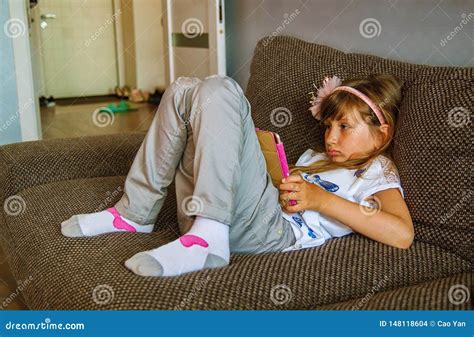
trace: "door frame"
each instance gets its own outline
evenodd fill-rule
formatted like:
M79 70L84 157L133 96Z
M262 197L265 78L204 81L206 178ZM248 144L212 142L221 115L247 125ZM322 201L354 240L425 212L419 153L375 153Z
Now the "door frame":
M211 27L209 34L209 50L214 49L217 55L215 64L212 64L211 71L220 75L226 75L227 71L226 69L225 20L225 0L206 0L209 4L211 1L215 3L209 10L214 10L214 16L216 19L215 25ZM175 79L174 69L173 50L172 39L170 39L170 32L172 32L172 20L168 19L169 15L168 11L171 6L172 0L162 0L163 16L163 29L164 39L163 37L164 49L166 51L165 80L168 87Z
M24 23L24 33L16 37L11 39L13 51L18 105L17 109L20 117L21 141L30 141L42 139L40 114L38 101L34 86L31 48L30 43L29 28L30 24L26 1L9 0L10 18L14 18L19 20Z
M115 45L116 49L117 67L118 81L117 85L121 87L125 85L125 68L124 53L123 34L123 30L122 15L116 15L114 21ZM113 0L112 7L114 13L115 13L122 8L121 5L121 0Z

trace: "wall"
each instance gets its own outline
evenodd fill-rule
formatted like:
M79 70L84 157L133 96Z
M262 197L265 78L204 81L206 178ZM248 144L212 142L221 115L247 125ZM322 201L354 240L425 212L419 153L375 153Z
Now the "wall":
M162 13L162 2L157 0L142 0L138 1L126 0L121 0L122 20L122 29L123 47L128 51L124 53L125 83L131 87L137 87L143 90L154 91L156 87L164 89L166 84L165 75L165 69L166 55L164 51L163 38Z
M164 90L165 84L165 63L166 61L163 42L163 36L162 15L163 13L161 1L153 0L141 0L134 2L134 20L136 63L137 75L137 88L153 91L157 86Z
M348 52L367 53L390 59L401 60L414 63L447 66L474 66L474 13L474 0L447 0L441 1L419 0L391 0L387 1L367 0L354 1L350 0L275 0L269 1L253 0L226 1L226 16L228 75L236 79L244 89L247 85L251 60L256 43L261 38L272 34L289 35L308 41L327 45ZM466 16L463 23L463 12Z
M19 114L16 113L18 105L18 101L16 88L15 69L12 39L6 35L3 29L0 32L0 145L21 141L21 128ZM0 1L0 27L4 27L9 19L9 5L7 1Z

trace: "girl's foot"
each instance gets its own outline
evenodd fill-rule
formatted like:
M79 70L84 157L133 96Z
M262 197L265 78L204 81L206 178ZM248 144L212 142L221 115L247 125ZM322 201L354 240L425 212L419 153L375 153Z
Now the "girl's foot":
M223 267L229 264L230 257L229 244L229 226L220 222L210 219L197 216L190 231L176 240L167 244L152 250L141 252L136 254L125 262L125 266L137 275L146 276L175 276L190 272L197 271L202 269Z
M61 223L61 231L63 235L70 237L74 237L93 236L106 233L119 232L138 232L151 233L154 227L154 224L146 225L140 225L121 216L116 209L113 207L97 213L74 215L69 219Z

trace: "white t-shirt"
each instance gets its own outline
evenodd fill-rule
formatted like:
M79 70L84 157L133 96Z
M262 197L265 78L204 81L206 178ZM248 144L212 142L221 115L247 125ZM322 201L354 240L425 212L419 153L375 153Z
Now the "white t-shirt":
M376 205L369 200L363 200L375 193L384 190L392 188L398 188L403 198L405 198L396 167L390 159L381 155L374 160L366 170L351 170L342 168L316 174L304 173L300 174L304 180L317 185L332 193L350 201L369 207L374 208ZM283 250L282 252L302 249L321 245L327 240L334 237L340 237L352 233L351 228L332 218L311 210L305 210L302 216L298 213L289 213L283 212L283 217L290 221L296 238L295 244ZM307 166L319 160L328 159L328 156L324 153L318 153L309 148L300 157L296 163L299 166Z

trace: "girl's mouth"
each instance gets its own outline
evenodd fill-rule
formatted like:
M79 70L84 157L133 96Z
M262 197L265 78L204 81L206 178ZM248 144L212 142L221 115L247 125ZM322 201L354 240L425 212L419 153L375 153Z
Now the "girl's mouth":
M330 156L336 156L340 154L340 152L338 151L330 150L332 151L328 151L327 154Z

